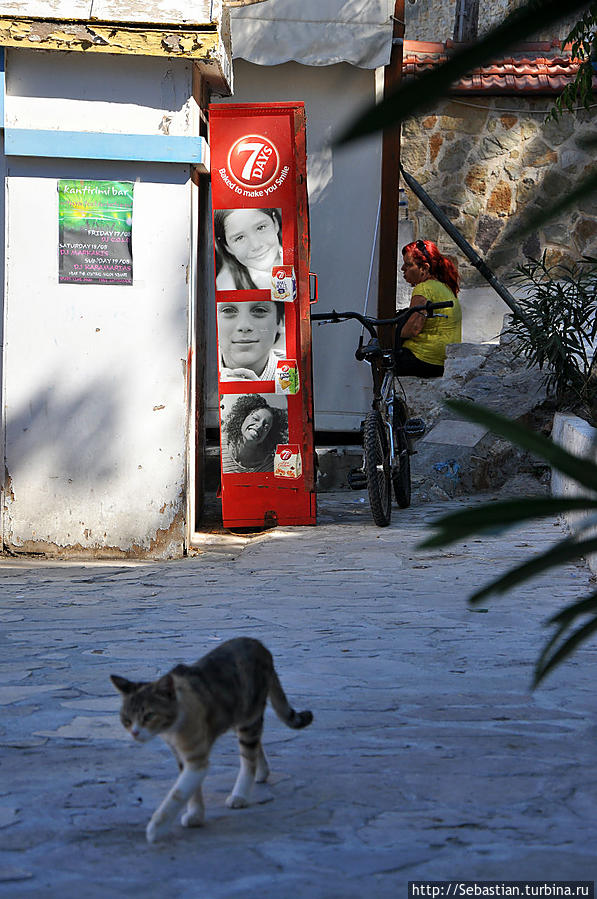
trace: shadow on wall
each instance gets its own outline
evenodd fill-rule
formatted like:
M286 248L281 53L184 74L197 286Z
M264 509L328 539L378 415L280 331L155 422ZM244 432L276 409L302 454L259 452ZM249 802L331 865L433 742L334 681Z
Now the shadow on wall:
M172 64L165 60L157 66L153 57L119 55L112 58L112 66L121 73L119 78L106 78L106 57L85 55L85 69L81 69L79 53L61 53L60 67L52 66L51 77L39 77L47 65L46 54L40 54L38 50L19 50L17 71L12 63L10 86L11 92L23 97L47 99L56 103L63 99L80 101L83 88L85 101L96 101L104 103L124 104L174 112L181 112L186 104L182 92L179 88ZM176 72L181 72L178 64Z
M65 548L133 554L162 553L164 558L180 554L184 537L185 465L179 440L184 416L173 402L171 413L161 404L151 407L151 395L121 387L115 382L127 380L108 375L95 377L76 389L66 384L64 374L51 373L47 376L47 387L36 393L29 403L7 410L4 533L4 545L17 550L51 552Z
M64 374L54 373L47 376L45 389L37 393L26 405L13 410L7 405L6 438L6 467L8 475L14 482L28 479L34 482L59 480L72 486L73 490L93 488L120 477L116 442L123 439L121 414L113 383L99 379L89 382L84 389L59 389L64 383Z

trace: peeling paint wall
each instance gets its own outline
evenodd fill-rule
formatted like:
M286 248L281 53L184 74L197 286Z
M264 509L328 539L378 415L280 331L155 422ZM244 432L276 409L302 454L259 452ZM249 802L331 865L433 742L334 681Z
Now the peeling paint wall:
M191 298L191 183L189 165L12 157L7 163L7 280L4 346L5 386L4 418L5 450L4 546L14 552L45 552L50 554L168 558L184 553L186 502L188 316ZM104 57L100 60L67 54L8 51L6 116L14 127L147 133L197 134L190 62ZM58 206L57 179L63 178L135 181L133 217L134 286L58 285Z
M29 19L14 19L0 18L0 41L6 46L29 48L43 45L44 49L66 51L92 51L98 53L157 56L181 56L219 63L224 71L227 67L222 43L217 32L160 28L150 28L136 29L104 23L70 23L42 22Z

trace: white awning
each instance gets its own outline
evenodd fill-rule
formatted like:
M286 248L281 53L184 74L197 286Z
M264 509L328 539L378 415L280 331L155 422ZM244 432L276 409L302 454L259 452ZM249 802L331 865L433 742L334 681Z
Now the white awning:
M394 0L270 0L250 6L230 9L232 33L233 56L261 65L275 65L291 61L313 66L322 66L345 62L360 68L372 69L389 64L392 42Z

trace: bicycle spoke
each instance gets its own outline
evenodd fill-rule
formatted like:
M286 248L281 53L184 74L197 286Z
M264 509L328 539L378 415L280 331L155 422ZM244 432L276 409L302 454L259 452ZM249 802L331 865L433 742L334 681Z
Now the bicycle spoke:
M394 399L394 426L393 431L394 439L395 467L392 473L392 479L395 499L400 508L407 508L411 501L411 480L409 447L405 427L407 415L407 410L399 398L395 394Z
M371 509L374 521L379 527L386 527L391 521L391 484L390 453L387 439L385 433L383 420L379 412L373 411L368 413L364 423L363 442L364 455L365 459L364 466Z

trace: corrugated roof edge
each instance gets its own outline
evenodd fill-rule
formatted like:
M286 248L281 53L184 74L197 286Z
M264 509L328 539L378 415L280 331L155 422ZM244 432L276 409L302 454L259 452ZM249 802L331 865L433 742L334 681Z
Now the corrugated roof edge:
M451 86L450 95L465 94L508 95L516 94L536 95L557 95L574 79L579 66L579 60L572 57L570 44L563 51L559 41L527 42L516 45L508 54L475 69ZM450 54L461 45L453 41L435 42L404 40L403 73L405 77L414 77L448 59ZM597 76L592 82L597 90Z

